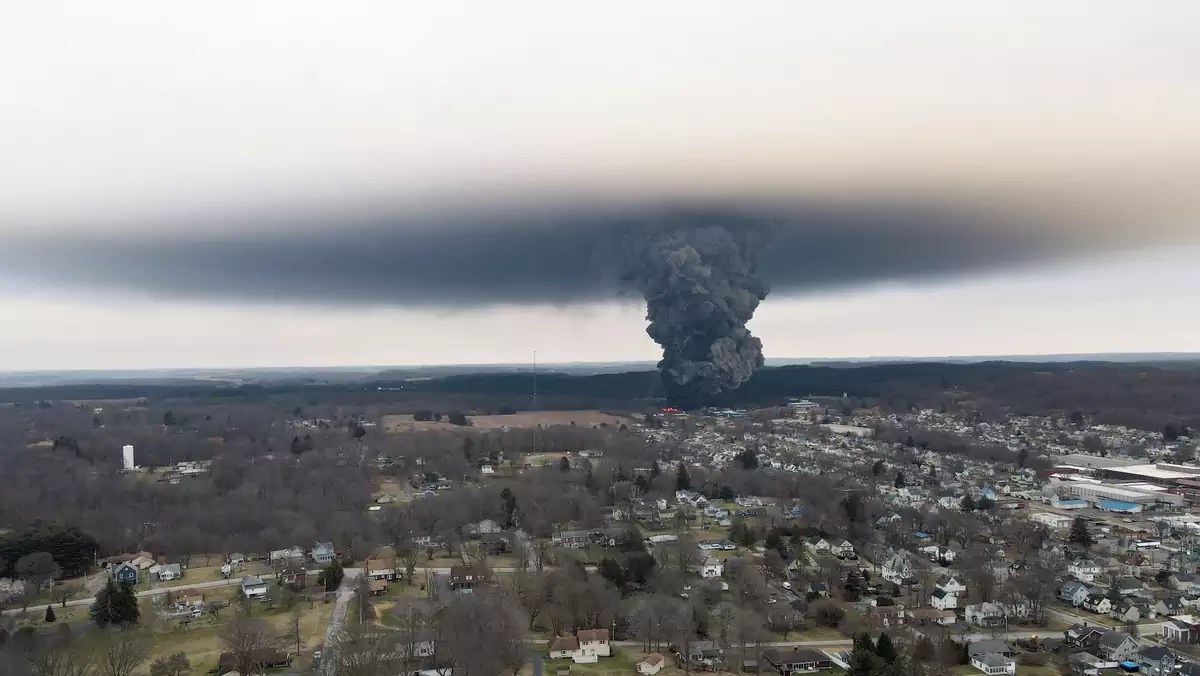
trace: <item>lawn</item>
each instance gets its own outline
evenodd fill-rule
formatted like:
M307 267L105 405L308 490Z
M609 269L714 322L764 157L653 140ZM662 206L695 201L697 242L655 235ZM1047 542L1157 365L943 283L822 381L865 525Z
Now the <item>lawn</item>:
M173 621L154 628L154 646L150 658L140 666L136 674L148 674L150 665L155 659L179 652L185 653L188 657L194 674L203 674L215 668L222 652L221 632L233 615L234 608L224 610L218 618L207 616L193 619L191 623L185 626ZM299 601L295 607L301 610L300 629L303 646L293 665L294 670L301 671L307 668L310 662L312 649L323 640L333 606L332 602L318 602L310 606L307 602ZM252 603L252 617L266 621L280 635L288 633L291 619L291 611L280 608L269 610ZM293 653L296 649L295 644L291 643L282 648ZM149 612L143 609L144 616Z
M1039 666L1031 666L1018 664L1016 668L1016 676L1057 676L1062 673L1056 665L1050 664Z

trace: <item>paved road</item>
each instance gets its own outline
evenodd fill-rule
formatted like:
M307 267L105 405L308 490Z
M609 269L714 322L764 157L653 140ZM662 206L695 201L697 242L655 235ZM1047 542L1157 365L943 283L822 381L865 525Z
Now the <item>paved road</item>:
M344 577L341 584L338 588L328 627L326 631L319 672L323 676L333 676L337 660L332 658L331 652L336 646L344 627L350 601L355 595L356 581L362 570L355 568L344 569Z
M167 587L161 587L136 592L136 596L141 598L165 594L169 592L175 592L187 590L198 590L238 585L242 582L240 577L235 579L206 581ZM65 605L69 607L89 605L94 601L94 597L68 600ZM22 613L20 608L1 611L5 615ZM40 609L44 613L45 605L30 606L30 612ZM262 579L274 579L272 575L261 575ZM54 603L55 608L63 607L61 603Z

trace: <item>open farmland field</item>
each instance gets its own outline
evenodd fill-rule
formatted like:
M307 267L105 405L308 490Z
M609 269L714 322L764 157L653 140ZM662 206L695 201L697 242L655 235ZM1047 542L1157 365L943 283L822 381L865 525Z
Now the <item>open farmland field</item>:
M444 420L440 421L416 422L410 414L387 415L382 419L385 432L392 433L425 430L448 430L516 428L533 428L539 425L545 427L574 424L578 426L590 427L605 424L616 427L634 422L630 419L595 410L582 410L580 411L539 411L521 412L511 415L494 415L468 416L471 426L467 428L452 425Z

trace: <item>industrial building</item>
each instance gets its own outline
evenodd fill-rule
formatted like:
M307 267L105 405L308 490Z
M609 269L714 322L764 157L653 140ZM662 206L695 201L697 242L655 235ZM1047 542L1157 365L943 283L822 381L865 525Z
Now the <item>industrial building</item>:
M1117 484L1095 483L1084 481L1074 481L1063 484L1067 493L1075 497L1083 499L1093 504L1106 500L1128 503L1139 505L1143 508L1157 505L1182 506L1184 502L1184 496L1176 493L1169 492L1161 487L1147 484Z

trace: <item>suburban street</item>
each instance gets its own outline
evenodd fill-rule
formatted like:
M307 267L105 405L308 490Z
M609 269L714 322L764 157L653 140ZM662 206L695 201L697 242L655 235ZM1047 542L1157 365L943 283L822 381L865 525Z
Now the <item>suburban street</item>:
M355 593L355 582L363 569L349 568L344 570L344 577L337 591L329 624L326 630L322 655L319 669L319 673L325 676L332 676L337 661L329 658L330 652L336 645L344 626L349 604Z

